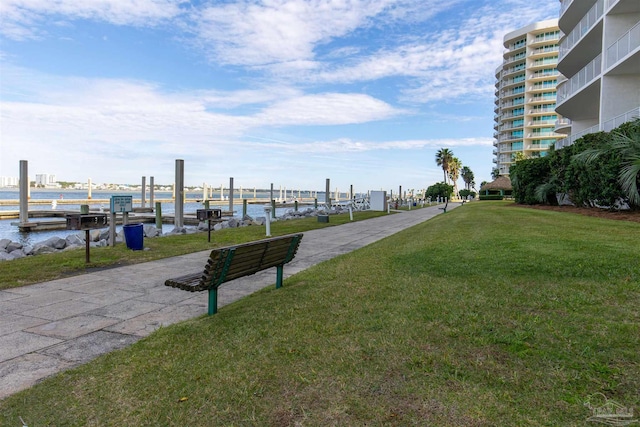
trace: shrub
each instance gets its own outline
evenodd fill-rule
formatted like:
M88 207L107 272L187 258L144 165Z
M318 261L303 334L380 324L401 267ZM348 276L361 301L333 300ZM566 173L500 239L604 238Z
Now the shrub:
M516 202L522 204L536 204L540 202L536 194L536 189L540 186L550 182L550 156L540 158L526 159L519 161L510 168L510 176L513 189L513 196Z
M438 198L438 197L451 199L451 195L453 194L454 188L452 185L447 184L443 182L441 182L428 187L425 193L425 198L429 197L433 200Z

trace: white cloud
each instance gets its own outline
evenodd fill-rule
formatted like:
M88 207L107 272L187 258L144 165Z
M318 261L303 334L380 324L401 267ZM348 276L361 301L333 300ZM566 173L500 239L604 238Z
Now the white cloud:
M270 147L279 152L305 153L306 154L318 153L323 154L358 153L391 150L414 150L433 149L445 147L477 147L482 146L491 147L494 141L490 138L435 139L415 140L397 140L377 142L371 141L358 141L347 138L340 138L335 140L323 141L316 141L305 143L289 143L281 141L266 141L260 144L263 147Z
M6 85L15 89L12 93L4 92L4 98L0 106L0 120L3 126L3 157L14 153L42 151L43 144L47 149L63 151L72 147L76 154L85 153L90 156L97 148L112 153L134 153L136 148L148 143L154 143L153 153L177 156L186 151L208 154L217 153L237 146L247 133L254 129L293 125L315 125L354 124L382 120L404 112L367 95L330 93L305 96L297 90L284 87L261 90L242 90L235 92L201 91L168 92L155 85L138 81L110 79L68 78L55 77L18 68L7 67ZM250 111L235 115L233 111L225 112L220 106L235 108L250 107Z
M189 2L185 0L138 0L134 1L118 0L86 0L82 1L74 0L1 0L0 5L0 20L2 24L0 31L6 37L17 40L22 40L41 36L40 25L54 18L61 19L62 23L66 19L84 19L107 22L112 24L119 25L150 26L175 17L181 13L180 5Z
M375 14L381 7L380 2L370 1L353 2L337 0L316 1L312 2L299 0L290 1L279 0L261 2L245 1L217 6L211 6L197 12L198 35L203 44L211 44L217 60L230 64L253 65L260 65L313 59L314 46L333 37L343 35L358 27L368 14Z
M342 93L327 93L329 94L308 95L277 102L267 108L254 118L263 125L338 125L360 123L382 120L403 113L384 102L366 95Z
M301 75L300 79L315 83L351 83L373 81L391 77L409 78L403 84L399 99L413 103L422 103L438 100L478 99L493 96L495 75L494 71L501 61L504 35L515 27L548 17L540 12L548 5L537 3L534 7L518 0L512 8L505 8L505 4L493 3L477 9L472 16L466 16L457 26L438 32L426 32L422 35L416 34L411 41L380 49L375 53L358 57L350 63L346 62L316 64L316 69ZM517 9L517 17L514 21L513 11ZM295 74L291 73L287 77L294 78ZM548 7L552 15L554 9Z
M202 49L209 50L211 58L223 63L252 66L290 65L295 69L299 69L302 63L306 69L316 68L316 48L334 39L348 35L354 31L374 25L387 25L390 21L423 19L451 6L451 2L444 3L436 0L362 0L358 1L342 0L281 0L253 1L247 0L233 3L206 7L193 13L193 19L197 26L197 38ZM349 47L350 52L356 51L358 47Z

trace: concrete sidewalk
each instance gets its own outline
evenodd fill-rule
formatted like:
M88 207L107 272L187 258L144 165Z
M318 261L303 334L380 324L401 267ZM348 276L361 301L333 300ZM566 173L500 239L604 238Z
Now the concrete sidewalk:
M210 250L191 254L87 274L8 290L0 291L0 399L32 385L46 377L66 369L85 363L102 354L130 345L161 327L207 313L207 292L191 293L165 286L164 281L169 278L204 269ZM321 262L362 247L425 221L443 212L436 206L305 232L295 259L284 268L285 278ZM218 294L218 306L221 307L265 287L275 284L275 268L221 285ZM450 209L460 206L451 204Z

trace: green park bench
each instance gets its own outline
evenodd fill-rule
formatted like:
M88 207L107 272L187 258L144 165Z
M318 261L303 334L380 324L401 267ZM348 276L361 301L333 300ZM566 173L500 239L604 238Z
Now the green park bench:
M208 290L208 315L217 313L217 292L220 284L242 277L252 275L260 271L273 267L277 267L276 288L281 288L283 279L283 266L294 258L302 238L303 234L292 234L247 243L233 246L223 247L212 250L210 254L203 272L194 273L166 280L164 285L192 292Z

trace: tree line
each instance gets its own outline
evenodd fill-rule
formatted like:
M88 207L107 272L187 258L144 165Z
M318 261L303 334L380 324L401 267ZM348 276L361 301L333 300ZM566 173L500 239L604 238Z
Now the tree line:
M435 159L437 166L441 167L443 171L443 182L435 184L427 188L425 196L434 199L438 197L449 198L453 195L458 195L464 198L470 195L475 198L476 192L471 189L475 189L475 179L473 171L468 167L463 165L460 159L454 156L453 152L447 148L442 148L435 154ZM460 177L465 184L465 188L459 191L457 182Z

